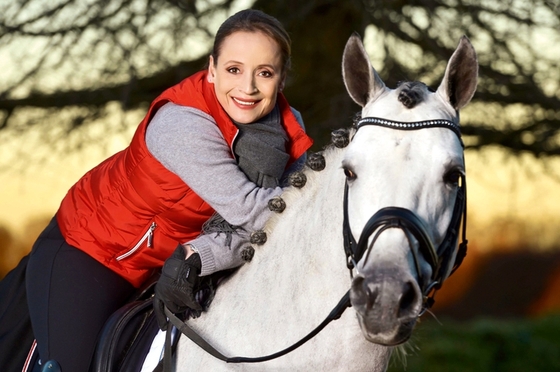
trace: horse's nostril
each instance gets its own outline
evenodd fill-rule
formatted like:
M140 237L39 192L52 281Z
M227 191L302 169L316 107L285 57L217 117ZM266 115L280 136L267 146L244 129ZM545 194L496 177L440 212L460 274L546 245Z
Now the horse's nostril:
M410 317L413 313L419 295L414 285L410 282L406 282L403 286L403 292L401 297L399 301L398 312L398 318Z
M351 299L353 306L359 307L364 306L368 310L372 308L378 295L378 290L376 286L372 286L363 276L357 276L353 279L352 284Z
M362 298L367 294L364 291L365 287L364 286L365 279L361 276L357 276L353 279L352 284L352 293L351 293L355 299Z

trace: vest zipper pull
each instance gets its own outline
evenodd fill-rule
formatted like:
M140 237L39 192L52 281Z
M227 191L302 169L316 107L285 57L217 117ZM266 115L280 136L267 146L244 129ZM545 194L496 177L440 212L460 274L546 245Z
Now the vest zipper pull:
M155 222L152 222L152 223L149 229L147 244L147 247L151 248L153 245L153 233L156 227L157 226Z

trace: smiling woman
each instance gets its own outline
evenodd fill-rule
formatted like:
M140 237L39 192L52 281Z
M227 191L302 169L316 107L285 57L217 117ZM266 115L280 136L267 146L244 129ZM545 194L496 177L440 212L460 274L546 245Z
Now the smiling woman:
M165 91L154 100L127 147L108 158L82 176L68 191L54 217L38 238L29 257L26 284L31 321L41 361L54 360L66 371L87 371L97 335L107 318L155 271L162 269L162 275L156 286L154 304L157 320L162 329L166 327L165 307L176 313L202 308L194 296L211 273L243 265L250 257L245 250L251 232L262 229L272 212L268 210L268 199L280 195L284 174L302 166L312 141L305 133L301 116L291 107L281 92L290 60L290 40L282 25L274 18L260 11L248 9L237 13L226 20L218 31L208 69L198 72Z

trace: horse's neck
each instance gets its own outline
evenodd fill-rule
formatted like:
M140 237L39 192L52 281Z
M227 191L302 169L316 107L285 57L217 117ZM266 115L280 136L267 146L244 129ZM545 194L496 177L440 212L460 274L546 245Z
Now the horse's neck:
M263 248L263 259L272 257L280 263L275 268L278 274L283 273L288 277L293 277L292 282L293 287L301 287L305 294L305 288L310 288L311 281L317 281L315 290L324 287L333 292L338 284L347 289L349 284L349 276L346 268L342 237L343 197L344 178L340 165L342 150L333 150L328 152L326 169L318 172L306 170L307 184L301 189L290 189L283 196L287 206L284 212L272 218L267 228L270 232L270 240ZM256 269L267 273L267 269L263 268ZM268 249L274 252L269 254Z
M297 327L298 321L318 324L336 304L349 288L350 282L342 244L342 196L344 182L340 165L340 149L329 153L326 168L321 172L306 171L308 182L302 189L289 189L283 196L287 206L284 212L272 218L267 226L268 242L264 245L255 247L256 252L252 262L245 265L219 289L206 320L211 323L225 310L230 317L240 317L235 321L243 323L243 319L248 317L257 322L268 322L273 327L276 319L290 319L290 323ZM287 327L284 321L277 320L279 332Z
M351 286L342 243L342 211L344 179L340 168L341 150L329 152L326 168L320 172L305 171L309 180L304 188L288 190L283 196L288 206L283 213L273 217L268 226L268 243L257 248L253 261L241 267L238 272L219 287L209 312L189 323L198 333L226 355L259 356L268 355L283 349L299 340L321 323ZM178 365L195 370L213 370L217 371L308 370L384 371L390 354L390 349L369 343L363 338L353 311L348 309L340 319L332 323L306 344L284 357L262 364L231 365L219 361L184 339L180 345ZM179 372L187 368L178 367Z

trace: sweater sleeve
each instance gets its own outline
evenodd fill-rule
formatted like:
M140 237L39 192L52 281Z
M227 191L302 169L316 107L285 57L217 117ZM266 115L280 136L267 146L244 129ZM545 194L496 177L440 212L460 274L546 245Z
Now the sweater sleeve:
M230 245L226 244L226 238L225 234L210 233L201 235L188 243L199 253L201 259L202 265L200 276L205 276L215 272L240 266L245 262L242 257L243 251L246 247L251 246L248 233L243 232L232 234Z
M211 116L197 109L166 103L156 114L147 127L146 142L149 151L168 169L177 175L196 193L221 215L225 220L234 225L243 227L247 231L255 231L263 228L271 213L268 209L268 200L282 193L281 187L263 189L250 181L237 165L229 147Z

